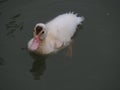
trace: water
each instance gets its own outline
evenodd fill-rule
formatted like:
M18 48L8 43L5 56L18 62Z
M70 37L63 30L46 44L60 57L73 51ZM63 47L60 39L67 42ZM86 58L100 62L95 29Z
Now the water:
M120 47L119 39L120 21L119 0L110 0L108 1L94 0L39 0L0 0L0 90L34 90L32 89L39 90L97 90L120 90L120 70L119 45ZM28 52L26 48L27 43L32 36L33 29L35 24L39 22L46 22L58 15L69 11L73 11L77 13L81 16L84 16L85 18L82 28L78 27L78 31L74 38L73 47L73 56L74 57L70 58L66 56L66 49L59 52L53 55L42 57L44 56L37 56Z

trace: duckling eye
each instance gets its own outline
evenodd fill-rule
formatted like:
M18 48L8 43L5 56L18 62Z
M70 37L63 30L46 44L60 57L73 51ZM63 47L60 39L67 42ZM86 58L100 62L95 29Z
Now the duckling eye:
M44 31L42 31L41 34L44 34Z
M36 29L36 35L38 35L41 31L43 28L39 26L37 26Z

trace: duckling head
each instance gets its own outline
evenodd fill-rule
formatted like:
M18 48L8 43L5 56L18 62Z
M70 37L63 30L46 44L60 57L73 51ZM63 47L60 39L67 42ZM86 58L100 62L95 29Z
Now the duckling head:
M36 51L39 47L42 42L43 41L44 41L47 35L47 32L45 24L41 23L40 23L36 24L36 26L34 28L33 36L35 36L29 41L28 45L28 49L32 51Z

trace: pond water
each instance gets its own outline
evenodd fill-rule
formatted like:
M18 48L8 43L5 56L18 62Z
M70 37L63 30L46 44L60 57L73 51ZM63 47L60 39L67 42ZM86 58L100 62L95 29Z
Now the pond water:
M0 0L0 90L120 90L120 59L119 54L120 47L119 49L120 44L119 40L120 20L119 15L120 17L120 10L119 0L77 0ZM46 22L50 20L56 16L70 11L73 11L77 13L81 16L84 16L85 18L82 28L78 27L77 33L74 39L73 44L73 54L72 58L66 56L66 49L63 50L55 54L47 56L48 57L39 56L29 53L26 47L28 42L32 36L33 29L36 23L41 22Z

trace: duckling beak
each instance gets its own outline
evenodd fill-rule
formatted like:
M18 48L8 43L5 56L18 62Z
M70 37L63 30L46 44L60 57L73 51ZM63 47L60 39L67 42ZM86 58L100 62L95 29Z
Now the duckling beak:
M38 49L39 46L41 41L39 37L39 35L35 35L37 36L34 36L31 46L31 48L34 52L34 50Z

